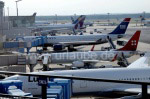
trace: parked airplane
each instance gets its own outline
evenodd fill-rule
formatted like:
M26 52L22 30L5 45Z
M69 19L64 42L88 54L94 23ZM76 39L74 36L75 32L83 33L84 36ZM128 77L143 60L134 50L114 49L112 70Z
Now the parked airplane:
M128 58L135 54L136 52L137 47L140 36L141 31L136 31L136 32L128 42L125 46L119 49L115 49L108 51L97 51L81 52L70 52L56 53L46 54L42 54L39 59L42 60L43 64L59 64L72 63L72 66L75 67L83 67L88 66L86 67L92 66L98 62L101 61L111 61L120 60L119 63L120 65L124 65L121 62L125 63L124 66L127 66L128 64L127 60L125 59ZM94 48L90 49L93 50L93 49Z
M106 34L102 34L90 35L79 35L63 36L47 36L47 41L44 45L45 47L52 46L55 51L60 51L66 48L67 46L69 51L75 50L74 49L75 46L86 45L100 44L108 42L111 38L111 40L116 40L125 36L125 33L127 28L130 21L130 18L126 18L123 20L124 21L120 23L115 30L110 33ZM27 37L23 37L24 42L25 41L29 41L27 42L31 41L31 42L36 39L37 39L38 36L25 36Z
M85 22L82 24L86 27L87 26L93 26L94 23L92 22ZM72 23L74 23L74 19L75 18L71 17Z
M150 82L150 55L148 54L134 62L134 63L130 65L126 68L111 68L95 69L91 69L81 70L83 69L77 70L69 70L59 71L37 72L32 72L35 74L51 75L63 75L81 77L98 78L103 79L118 80L131 81ZM106 92L126 92L141 93L141 85L137 85L113 83L109 82L110 83L102 82L89 81L83 80L85 81L79 80L73 80L72 87L73 94L84 93L88 93L99 92L97 93ZM3 80L21 80L23 83L23 91L32 93L34 95L41 95L41 88L42 87L38 86L37 78L35 77L28 77L16 75L14 76L12 76L5 79ZM148 92L150 93L149 89Z
M45 25L41 26L43 25L39 26L37 26L36 29L32 30L35 32L39 32L43 35L48 34L54 34L59 31L68 30L70 30L74 32L75 34L78 29L83 29L83 24L86 16L84 15L80 15L82 16L78 16L80 17L76 19L78 20L76 20L71 24L61 24L49 25L43 26Z

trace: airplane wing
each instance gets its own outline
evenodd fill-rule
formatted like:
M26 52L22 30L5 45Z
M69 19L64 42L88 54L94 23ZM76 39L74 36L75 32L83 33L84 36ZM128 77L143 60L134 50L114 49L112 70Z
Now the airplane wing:
M111 91L117 92L121 92L134 93L141 93L142 91L143 90L139 87L123 87L121 88L122 87L114 89ZM150 93L150 88L148 88L148 93Z
M100 61L98 60L83 60L84 63L98 63Z
M59 42L59 44L66 46L66 47L70 45L76 45L87 44L92 43L101 42L102 39L100 37L100 39L93 41L76 41L64 42Z
M90 64L94 63L94 64L98 62L100 60L82 60L83 63L90 63ZM57 65L64 66L72 66L72 64L59 64Z
M65 30L68 30L69 32L68 28L62 28L60 29L52 29L48 30L40 31L41 33L52 32L57 32Z
M68 30L68 29L69 28L65 27L63 28L59 29L61 28L56 29L52 29L49 31L57 31ZM48 30L47 29L47 31L48 31Z
M57 65L64 66L71 66L73 64L59 64Z
M100 37L100 39L93 41L94 40L90 41L78 41L66 42L59 42L60 44L71 45L86 44L92 43L101 42L102 39Z
M76 41L74 42L60 42L60 44L70 45L71 44L84 44L82 43L86 44L91 43L95 43L97 41Z

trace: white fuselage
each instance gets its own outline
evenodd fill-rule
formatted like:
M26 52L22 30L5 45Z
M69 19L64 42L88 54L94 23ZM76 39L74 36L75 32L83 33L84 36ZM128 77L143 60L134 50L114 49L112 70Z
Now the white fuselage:
M61 44L65 46L72 45L82 45L86 44L84 45L91 44L99 44L103 43L108 42L107 37L108 36L113 40L114 40L118 39L118 35L115 35L111 34L113 35L107 34L98 34L96 35L73 35L67 36L69 35L63 36L47 36L47 41L46 45L50 45L52 46L56 44ZM30 42L36 39L38 39L36 38L40 36L27 36L22 38L24 38L24 41ZM121 35L122 37L125 35Z
M74 29L75 25L76 24L59 24L55 25L51 25L43 26L39 26L36 28L40 28L44 31L45 30L51 30L49 31L54 30L60 29L58 30L65 29Z
M98 78L103 79L119 80L136 81L146 82L150 82L150 69L149 67L147 68L111 68L95 69L77 70L72 70L58 71L40 72L35 72L35 74L39 74L52 75L62 75L82 77ZM123 84L115 83L111 83L91 81L73 80L72 86L73 92L74 93L82 93L95 92L99 92L110 91L114 90L118 88L141 88L141 86L139 85ZM6 80L19 80L23 81L23 89L25 92L29 92L33 94L34 95L40 95L41 93L41 87L37 85L36 78L31 77L30 79L30 83L28 77L22 76L13 76L5 79Z
M115 57L116 55L116 61L120 56L121 58L122 53L124 53L124 55L127 59L128 58L135 54L134 51L122 51L112 50L110 51L92 51L86 52L88 51L84 52L85 51L81 52L68 52L58 53L44 54L41 56L48 56L49 60L48 58L50 64L54 64L59 63L59 64L64 63L72 63L76 61L78 61L83 62L87 60L92 61L92 60L95 61L93 60L104 61L112 61Z

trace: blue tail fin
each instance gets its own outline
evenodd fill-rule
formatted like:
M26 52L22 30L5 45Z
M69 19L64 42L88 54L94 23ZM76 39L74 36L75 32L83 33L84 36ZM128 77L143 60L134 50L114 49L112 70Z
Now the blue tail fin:
M129 23L131 19L132 18L125 18L117 27L113 32L109 33L110 34L125 34L126 31Z
M81 28L83 27L84 21L86 16L84 15L80 15L82 16L78 16L80 17L72 23L75 24L75 29L78 29L78 27Z

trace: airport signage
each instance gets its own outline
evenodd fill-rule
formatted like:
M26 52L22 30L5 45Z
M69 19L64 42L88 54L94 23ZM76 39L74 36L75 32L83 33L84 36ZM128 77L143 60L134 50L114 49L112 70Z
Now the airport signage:
M39 77L38 81L38 85L41 86L43 85L47 85L48 83L47 77Z

